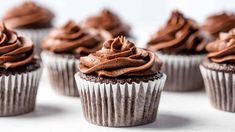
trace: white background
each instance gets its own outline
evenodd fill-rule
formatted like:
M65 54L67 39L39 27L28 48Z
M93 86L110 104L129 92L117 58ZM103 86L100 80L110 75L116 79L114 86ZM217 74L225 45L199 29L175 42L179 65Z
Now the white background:
M21 116L0 118L0 131L3 132L44 132L48 131L55 132L69 131L70 132L74 131L78 132L85 131L121 131L162 131L166 132L170 131L191 132L203 131L208 132L235 132L235 114L216 110L211 106L207 97L204 91L178 93L170 92L163 92L157 121L151 124L137 127L127 128L107 128L95 126L87 123L83 117L80 102L78 98L63 97L54 94L49 84L47 74L44 74L42 78L38 94L38 101L36 111L32 113ZM47 6L55 12L56 16L55 24L59 25L65 22L69 19L73 19L79 22L90 15L96 13L104 7L108 7L117 12L122 18L124 20L132 25L133 31L137 38L139 46L143 46L150 34L156 31L159 26L163 24L167 19L169 17L170 11L177 8L184 12L185 14L201 23L205 18L208 15L214 12L225 10L231 11L235 10L235 0L151 0L36 0L40 3ZM22 2L22 0L0 0L0 16L2 16L7 9L16 4Z

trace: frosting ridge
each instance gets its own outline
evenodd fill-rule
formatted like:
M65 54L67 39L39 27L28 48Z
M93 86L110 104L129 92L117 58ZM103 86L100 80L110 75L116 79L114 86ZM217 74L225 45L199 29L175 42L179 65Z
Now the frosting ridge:
M214 62L218 63L222 63L226 62L230 63L235 62L235 29L231 29L228 33L220 33L218 39L213 42L209 43L206 48L209 53L207 57Z
M41 7L35 3L31 1L28 1L18 6L13 7L12 9L8 10L3 18L7 26L7 27L12 28L43 28L50 27L51 25L52 19L54 18L54 14L49 10L43 7Z
M42 46L42 48L56 53L64 53L75 54L77 58L78 57L82 56L84 53L84 55L88 55L90 53L100 49L102 45L100 43L98 39L93 36L89 34L82 28L78 25L72 20L71 20L69 21L61 27L53 29L49 34L47 38L43 41Z
M93 32L97 32L97 34L100 34L102 38L106 39L110 39L116 37L120 35L128 37L129 35L130 27L122 22L118 16L109 10L107 9L103 9L99 15L89 17L84 23L84 27L91 29Z
M3 68L7 69L10 68L14 68L25 65L33 61L34 59L34 47L33 42L29 39L25 37L18 36L17 33L6 28L5 24L2 22L0 22L0 67Z
M87 74L92 74L96 73L99 76L111 77L128 76L142 76L153 75L160 71L162 64L162 63L156 56L153 52L143 49L135 47L134 43L131 42L127 40L123 37L116 37L116 38L108 40L104 43L102 49L85 57L81 57L80 60L81 64L79 66L81 72Z
M194 21L183 16L183 14L178 11L173 11L170 18L167 23L167 24L154 34L150 40L147 45L148 48L154 51L158 51L156 50L162 51L168 53L177 53L194 52L198 53L203 52L205 51L206 41L202 36L200 31L198 27Z
M203 31L204 30L215 37L217 37L218 36L220 32L227 32L231 29L235 27L235 15L231 13L221 12L223 13L215 14L213 15L208 17L205 22L202 26Z

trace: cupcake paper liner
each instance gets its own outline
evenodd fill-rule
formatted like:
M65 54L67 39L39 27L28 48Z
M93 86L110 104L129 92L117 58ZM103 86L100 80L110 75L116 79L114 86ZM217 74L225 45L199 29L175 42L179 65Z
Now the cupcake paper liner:
M42 60L45 66L47 67L49 75L50 81L54 90L58 93L62 95L69 96L79 96L78 89L74 78L74 74L78 71L77 65L79 64L79 60L75 58L72 58L68 56L64 55L57 55L53 53L47 51L43 51L41 54Z
M201 65L200 68L204 81L207 94L208 94L212 105L216 108L220 110L232 112L235 112L235 74L233 73L229 73L220 71L216 71L208 69Z
M87 121L94 124L102 126L117 127L133 126L145 124L155 121L159 104L161 93L163 89L166 78L165 74L159 79L152 81L135 83L126 83L122 84L118 83L114 84L100 83L91 82L81 78L80 77L78 72L75 76L77 84L78 84L79 88L82 106L84 115Z
M43 29L16 29L16 32L20 35L22 35L30 37L32 40L34 42L37 55L40 55L41 51L42 51L41 46L41 41L47 36L49 31L52 28L45 28Z
M163 60L164 64L162 70L167 76L167 79L164 90L171 91L187 91L198 90L204 88L203 81L202 77L200 73L199 64L204 55L170 55L158 53L155 53Z
M0 84L1 82L0 89L0 116L11 116L18 115L30 112L32 112L35 108L36 97L38 89L39 82L41 75L41 68L38 69L30 72L12 75L4 75L0 76Z

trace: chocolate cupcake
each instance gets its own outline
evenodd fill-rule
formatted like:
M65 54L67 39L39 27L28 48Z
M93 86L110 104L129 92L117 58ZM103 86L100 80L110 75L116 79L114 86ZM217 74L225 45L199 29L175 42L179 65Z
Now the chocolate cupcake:
M82 28L73 21L68 21L66 24L61 27L53 29L49 34L47 38L42 42L42 48L44 49L41 55L43 62L48 69L49 73L49 75L53 88L59 93L63 95L72 96L79 96L78 92L76 84L75 85L74 75L77 71L78 70L76 66L79 62L79 58L82 56L87 55L92 52L94 52L98 50L102 47L102 45L99 40L95 37L86 32L85 29Z
M204 23L202 27L203 30L210 36L214 39L216 39L218 36L220 32L227 32L233 28L235 28L235 14L226 12L222 12L224 13L215 14L208 17Z
M79 87L80 94L83 111L86 119L89 122L97 125L113 127L132 126L153 122L156 118L160 97L165 81L166 75L160 72L162 62L157 58L153 52L143 49L138 48L131 42L122 37L119 37L105 41L102 49L85 57L80 58L79 72L75 74L76 81Z
M172 91L187 91L199 89L203 89L203 81L201 75L200 76L199 64L205 53L205 47L207 43L206 39L202 36L200 31L198 27L194 21L185 17L178 11L174 11L171 16L166 25L160 29L157 33L153 35L147 45L147 48L156 52L159 56L164 61L163 72L165 72L168 77L166 83L165 90Z
M218 38L218 39L213 42L209 43L206 48L209 53L206 58L202 61L200 67L201 71L204 81L207 93L213 106L218 109L226 111L235 112L235 79L235 46L235 29L233 29L227 33L221 33Z
M39 45L40 45L41 40L47 35L48 31L52 26L52 21L54 17L53 13L49 10L43 7L42 7L35 3L31 1L27 1L19 5L14 7L7 11L3 18L8 28L14 29L20 34L26 35L30 37L36 45L37 54L39 54L41 50Z
M19 36L18 37L17 33L6 28L3 22L0 22L0 83L1 81L0 90L0 116L10 116L22 114L30 112L34 110L35 106L37 92L39 81L41 74L41 67L39 59L36 58L34 54L34 46L31 40L25 37Z
M90 29L89 31L94 34L97 34L104 40L112 39L113 38L121 35L127 37L131 37L130 32L130 26L129 26L121 21L119 17L111 11L107 9L103 9L98 15L87 18L83 24L84 27Z

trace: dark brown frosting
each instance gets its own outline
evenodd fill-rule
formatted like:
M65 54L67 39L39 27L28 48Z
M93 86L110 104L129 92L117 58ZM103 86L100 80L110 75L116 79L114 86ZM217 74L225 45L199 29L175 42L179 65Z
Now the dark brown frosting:
M121 22L120 18L115 14L109 10L107 9L105 9L101 11L101 13L95 16L92 16L87 19L84 23L84 27L91 29L93 29L93 32L96 32L101 35L102 38L106 40L106 39L110 39L121 35L124 36L129 37L129 35L130 27L127 25Z
M148 43L147 47L152 50L155 51L160 51L168 53L200 53L205 51L206 40L202 37L201 33L194 21L190 19L185 18L179 11L173 11L172 15L171 16L166 25L159 30L156 34L154 34Z
M18 36L17 33L6 28L3 22L0 22L0 67L3 68L7 69L10 68L14 68L25 65L31 63L34 59L34 46L31 40L25 37Z
M111 39L104 42L102 49L85 57L81 57L80 60L80 71L85 74L97 74L98 76L107 77L133 76L147 76L154 75L160 71L162 64L162 62L158 59L154 53L148 50L143 49L135 47L135 45L131 42L127 40L123 37L116 37L118 38Z
M3 18L8 28L43 28L50 27L51 25L52 20L54 16L52 12L49 10L43 7L41 7L35 3L31 1L27 1L20 5L12 8L6 12L5 16Z
M64 53L73 54L77 57L79 58L80 56L87 55L92 52L94 52L100 49L102 46L98 39L93 36L89 34L82 28L73 21L71 20L61 27L53 29L49 34L47 38L43 41L42 46L42 48L56 53Z
M203 25L202 28L204 30L213 36L216 37L218 36L220 32L227 32L231 29L235 27L235 15L231 13L222 12L224 13L215 14L211 16L209 16Z
M208 57L211 61L218 63L225 63L223 62L234 63L235 61L235 29L233 29L228 32L229 33L220 33L218 39L213 42L209 43L206 48L207 51L209 52Z

